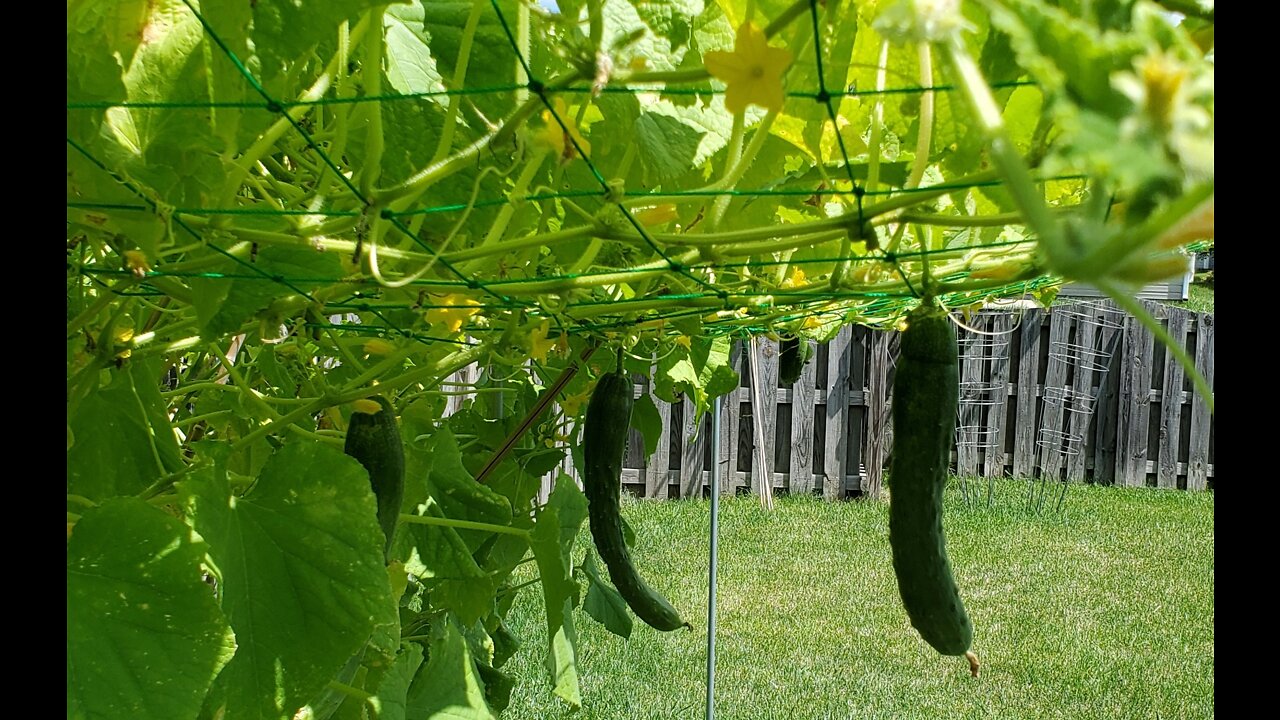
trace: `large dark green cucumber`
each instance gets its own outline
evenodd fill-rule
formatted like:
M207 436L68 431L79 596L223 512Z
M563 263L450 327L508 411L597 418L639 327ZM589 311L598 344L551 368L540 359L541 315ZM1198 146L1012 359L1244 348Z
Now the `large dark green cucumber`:
M943 499L955 429L959 391L956 332L944 309L923 305L912 312L901 340L901 353L893 388L893 419L894 441L891 464L890 541L894 568L902 600L911 622L925 641L943 655L967 655L976 676L976 657L968 652L972 642L972 627L952 575L941 518Z
M404 455L401 437L393 407L383 396L374 396L371 400L377 403L380 409L374 413L356 411L351 415L343 452L359 461L368 471L373 492L377 500L377 518L386 538L386 552L389 556L404 493Z
M588 501L590 529L599 555L607 567L615 587L637 617L655 629L669 631L691 626L683 620L671 603L642 579L633 565L625 543L620 509L621 475L633 402L633 382L624 372L613 372L600 377L590 399L584 421L584 490Z

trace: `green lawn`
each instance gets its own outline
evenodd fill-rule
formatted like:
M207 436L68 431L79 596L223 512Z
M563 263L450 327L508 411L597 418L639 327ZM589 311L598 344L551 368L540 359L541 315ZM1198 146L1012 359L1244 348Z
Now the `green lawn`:
M1214 715L1214 494L1083 486L1070 488L1065 515L1036 517L1016 509L1024 483L1005 481L995 509L967 509L950 487L946 518L951 558L975 631L974 649L984 661L981 679L971 679L964 659L939 656L916 636L900 606L889 558L886 504L866 502L829 503L803 498L781 498L771 514L753 498L728 499L722 504L717 647L717 718L727 720L895 718L1208 718ZM584 707L574 714L553 696L544 666L545 630L539 594L524 591L512 612L512 627L526 644L504 669L522 680L503 719L691 719L704 717L708 502L675 501L624 503L624 513L638 534L637 563L643 574L695 623L696 631L662 634L638 622L629 642L608 633L580 610L576 611Z
M1189 295L1188 300L1179 302L1170 303L1194 312L1207 313L1214 313L1214 285L1197 282L1189 285Z

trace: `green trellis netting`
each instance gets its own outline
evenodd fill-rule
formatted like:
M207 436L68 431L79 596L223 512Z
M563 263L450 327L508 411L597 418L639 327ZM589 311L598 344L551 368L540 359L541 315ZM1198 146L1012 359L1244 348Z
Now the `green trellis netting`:
M147 17L123 4L73 6L69 16L68 163L69 267L76 286L195 306L195 329L206 338L240 332L259 320L266 333L330 325L325 318L351 312L363 318L359 332L431 338L549 322L573 335L649 327L677 334L797 332L821 339L848 323L891 325L923 294L955 306L1049 291L1068 273L1090 281L1141 281L1169 273L1168 257L1150 255L1151 239L1212 193L1212 61L1156 5L1102 2L1085 19L1032 1L995 4L915 3L884 11L886 3L681 1L528 3L495 1L241 8L170 1Z

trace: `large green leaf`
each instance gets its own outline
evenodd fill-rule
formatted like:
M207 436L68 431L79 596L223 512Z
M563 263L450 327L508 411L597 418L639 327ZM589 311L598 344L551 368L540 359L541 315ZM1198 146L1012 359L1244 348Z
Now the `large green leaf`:
M640 432L644 442L644 453L646 457L651 456L655 451L661 439L661 435L666 429L662 423L661 417L651 396L643 393L634 403L631 418L630 426Z
M406 437L406 497L407 513L501 525L512 525L513 515L510 502L506 496L477 483L465 467L451 428L444 426L423 442L414 441L417 436L433 429L421 400L409 406L402 418L402 430ZM493 593L501 579L481 568L475 553L494 533L417 523L405 523L398 534L396 555L407 558L406 570L432 590L434 606L452 610L465 622L471 623L489 611Z
M660 361L654 379L655 395L671 403L675 401L677 392L687 394L697 409L698 417L709 408L708 401L738 388L739 380L737 372L729 363L732 342L726 335L713 338L694 338L687 352L677 347Z
M261 249L255 262L246 265L229 260L220 265L219 271L232 274L233 278L197 279L192 281L197 315L203 338L215 339L240 330L241 326L265 310L275 300L337 279L342 276L341 260L336 254L321 252L311 248L269 246ZM278 324L284 319L264 317L263 322Z
M595 563L594 554L588 551L583 561L582 570L588 579L588 589L582 608L593 618L602 624L611 632L624 638L629 638L633 625L626 602L614 587L602 579Z
M405 565L408 573L432 590L432 603L436 608L453 610L464 621L471 622L485 614L490 607L497 583L493 577L479 566L467 545L454 528L416 523L406 523L397 535L398 553L407 557ZM417 514L435 517L445 517L433 500L419 506Z
M485 2L470 50L464 87L471 89L508 87L515 82L517 63L515 51L491 3ZM464 45L464 29L474 4L468 0L433 0L424 4L424 27L440 73L443 77L452 79ZM495 120L511 109L511 97L506 93L496 92L470 96L476 106L486 117ZM510 28L515 29L517 15L516 3L512 0L501 0L495 4Z
M181 468L182 464L178 443L165 413L166 404L160 394L158 384L160 373L158 361L152 359L130 363L126 368L111 371L111 382L83 400L67 421L76 441L67 453L67 476L68 492L96 500L119 495L136 494L160 477Z
M258 0L253 4L254 24L253 40L262 62L262 75L268 78L278 73L291 63L298 60L322 42L336 43L339 25L344 21L353 21L363 10L385 3L374 0L359 0L337 3L326 0Z
M429 495L436 503L445 517L497 525L510 525L512 520L512 509L508 499L478 483L463 466L461 454L453 434L448 426L443 426L431 439L427 452L432 460L427 485ZM459 530L458 533L473 551L492 534L487 532L475 530Z
M184 523L141 501L133 498L111 500L83 514L67 543L67 718L129 718L164 720L196 717L211 684L235 652L235 638L216 602L214 589L200 577L206 546Z
M551 674L555 694L575 708L582 704L577 666L576 633L572 618L572 609L577 603L579 588L573 577L571 554L575 539L587 514L586 498L573 480L561 474L547 504L538 515L531 544L540 573L546 611L549 642L546 665Z
M424 654L420 645L410 643L396 658L392 666L383 677L378 689L377 696L380 703L379 720L407 720L407 698L412 683L424 659Z
M680 176L691 167L696 156L703 132L669 115L657 113L643 113L635 120L634 139L641 151L639 156L642 164L652 175L654 185Z
M428 44L429 40L423 24L424 13L423 4L419 1L388 6L384 16L385 36L385 72L391 87L402 94L433 93L443 91L445 87ZM440 104L447 104L446 97L433 96Z
M429 661L419 672L408 692L406 714L408 718L427 720L493 720L494 716L486 704L483 685L477 672L475 662L467 643L455 621L451 618L444 623L441 631L433 632Z
M205 30L183 0L115 0L108 2L77 2L68 8L68 100L73 101L192 103L210 102L210 92L227 91L226 83L209 77L226 71L225 63L212 72L203 52ZM107 166L129 178L138 188L175 205L200 205L219 190L224 173L211 113L165 107L117 107L69 111L68 134ZM216 114L218 120L232 124L239 111Z
M225 708L225 720L289 716L316 694L370 637L376 625L393 622L390 585L384 564L384 539L376 518L376 504L366 472L357 461L324 444L299 442L284 446L269 459L251 492L242 497L232 494L224 476L214 471L179 485L193 525L209 543L211 557L222 573L223 607L241 647L218 679L214 707Z

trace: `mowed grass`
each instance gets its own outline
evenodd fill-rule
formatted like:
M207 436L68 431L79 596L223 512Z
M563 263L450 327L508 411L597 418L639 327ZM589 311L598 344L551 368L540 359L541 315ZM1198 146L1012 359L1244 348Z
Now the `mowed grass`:
M723 720L898 718L1207 718L1214 716L1214 494L1083 486L1068 491L1065 514L1036 516L1021 509L1025 483L1002 481L994 508L965 508L953 484L948 488L946 522L950 557L975 630L974 649L982 659L981 678L971 679L963 658L939 656L916 635L899 603L887 539L888 506L881 502L828 503L808 498L779 498L775 511L766 512L753 497L727 499L721 504L715 716ZM626 502L623 512L639 537L633 554L643 575L670 598L697 630L660 634L637 621L629 642L609 633L580 609L575 611L583 705L575 714L553 695L543 661L546 643L541 597L536 590L522 592L509 620L524 646L503 669L520 679L504 719L688 719L704 717L709 502ZM580 554L590 540L584 526Z

